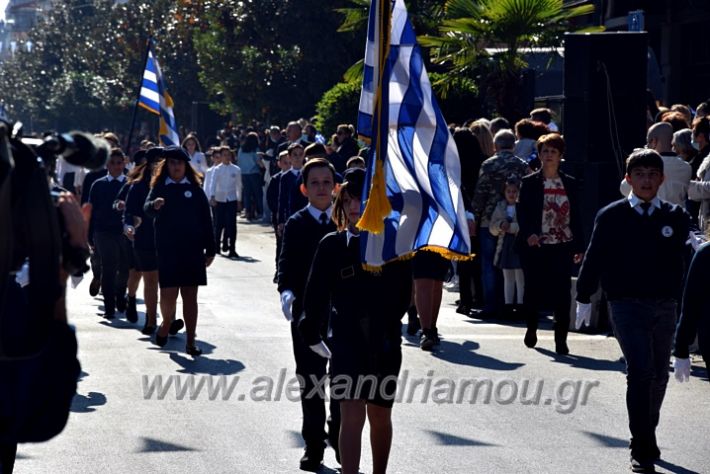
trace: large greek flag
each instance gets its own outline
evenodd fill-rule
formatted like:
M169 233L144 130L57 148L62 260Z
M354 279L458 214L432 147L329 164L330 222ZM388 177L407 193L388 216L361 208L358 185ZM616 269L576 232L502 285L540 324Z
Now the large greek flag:
M460 185L461 173L458 152L445 120L432 93L432 89L403 0L372 0L370 11L363 83L358 118L358 133L371 143L369 163L363 195L364 213L358 225L365 231L361 240L364 264L370 267L377 267L388 261L407 256L423 248L435 251L450 259L469 258L470 242Z
M146 64L143 76L138 105L159 116L159 136L161 144L165 146L174 145L180 145L176 122L173 112L173 101L168 91L158 63L153 53L152 49L153 43L149 40Z

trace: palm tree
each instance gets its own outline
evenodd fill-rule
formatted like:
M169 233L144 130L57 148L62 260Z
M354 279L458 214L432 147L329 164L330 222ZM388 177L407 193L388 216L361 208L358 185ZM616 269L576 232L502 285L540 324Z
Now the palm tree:
M560 45L563 33L569 29L571 19L593 13L595 7L586 1L579 1L566 5L563 0L447 0L445 6L446 18L439 28L439 36L424 35L418 38L422 45L431 48L432 60L449 68L450 73L440 80L445 83L460 77L472 77L484 70L483 86L494 100L498 113L512 120L519 118L526 112L520 110L519 98L522 70L527 66L520 51L532 47L555 47ZM600 31L602 27L593 27L579 31ZM486 53L486 48L496 48L498 52L492 54Z

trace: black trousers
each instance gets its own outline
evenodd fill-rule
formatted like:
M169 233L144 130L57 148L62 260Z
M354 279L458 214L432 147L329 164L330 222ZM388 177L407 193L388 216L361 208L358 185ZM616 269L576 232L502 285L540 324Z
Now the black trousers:
M542 245L538 247L526 247L520 256L525 280L524 304L526 308L526 320L528 329L537 329L538 325L539 311L543 309L553 309L554 318L555 342L565 342L569 330L571 305L571 279L573 267L573 251L570 242L561 244Z
M293 348L296 364L296 373L301 383L300 389L303 420L301 433L305 442L306 448L310 450L323 450L325 446L324 442L327 438L332 446L338 446L340 423L340 409L338 400L330 399L330 416L327 420L328 430L326 435L324 428L326 424L325 395L327 391L325 386L321 385L318 390L314 390L318 383L326 377L328 360L313 352L301 338L295 319L291 324L291 332L293 344Z
M230 252L235 251L235 247L237 234L237 201L231 201L229 202L217 202L215 209L215 237L218 249L220 245L220 237L224 230L224 235L222 239L222 244L228 246Z
M100 281L102 269L101 264L101 259L97 250L91 254L90 259L91 269L93 278Z
M101 285L104 301L105 313L110 314L115 313L116 303L116 296L123 298L126 292L130 261L130 243L124 235L106 232L96 232L94 236L94 241L96 248L101 260Z
M0 474L11 474L13 471L15 460L17 448L17 444L11 443L0 443Z

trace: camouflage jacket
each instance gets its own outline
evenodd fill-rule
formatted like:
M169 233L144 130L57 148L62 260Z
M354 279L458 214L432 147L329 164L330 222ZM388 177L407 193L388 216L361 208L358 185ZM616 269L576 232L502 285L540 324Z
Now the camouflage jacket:
M507 180L513 178L519 180L532 171L526 162L514 155L511 151L502 150L482 163L477 184L472 201L472 206L475 217L481 226L487 227L498 202L504 198L504 185Z

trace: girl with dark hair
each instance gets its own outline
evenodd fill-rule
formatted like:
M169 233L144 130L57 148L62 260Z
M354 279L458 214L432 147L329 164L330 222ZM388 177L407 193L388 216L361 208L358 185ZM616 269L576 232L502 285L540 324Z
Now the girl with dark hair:
M360 459L362 431L366 416L370 423L373 469L374 474L386 472L392 437L391 414L401 362L401 318L409 306L411 291L411 273L408 262L399 261L386 264L380 273L368 273L363 268L360 253L360 235L356 225L361 213L361 193L365 172L361 170L348 171L335 199L333 218L340 231L328 235L320 242L313 261L305 292L304 304L305 316L298 326L304 341L315 352L324 357L331 357L331 398L340 400L341 419L339 442L340 460L343 474L357 473ZM321 328L328 325L333 330L329 349L321 339Z
M138 279L142 276L144 284L144 300L146 307L146 319L141 333L148 335L152 335L157 325L158 279L158 263L155 242L153 218L145 213L143 207L150 190L150 185L152 174L158 163L162 148L152 148L145 153L145 162L134 168L129 176L130 189L126 198L124 218L124 231L126 235L132 242L134 269L138 274ZM135 294L131 298L129 289L129 305L135 305Z
M189 164L189 157L182 148L172 146L166 148L160 156L165 159L157 166L151 184L151 189L144 206L145 213L155 219L155 239L158 261L161 312L164 319L156 334L155 341L162 348L167 342L168 334L174 335L186 324L187 339L186 353L198 357L203 351L194 343L198 313L197 299L198 287L207 285L206 269L212 262L216 252L211 215L207 198L201 187L200 178ZM180 320L174 320L178 293L182 294L184 323Z
M187 152L190 159L190 163L194 170L204 176L209 167L205 156L202 152L198 137L191 132L183 141L181 145Z
M237 161L242 173L243 189L243 199L245 212L247 219L251 220L259 218L263 213L263 172L265 168L263 162L258 153L259 141L258 133L250 132L246 137L243 144L239 149Z

